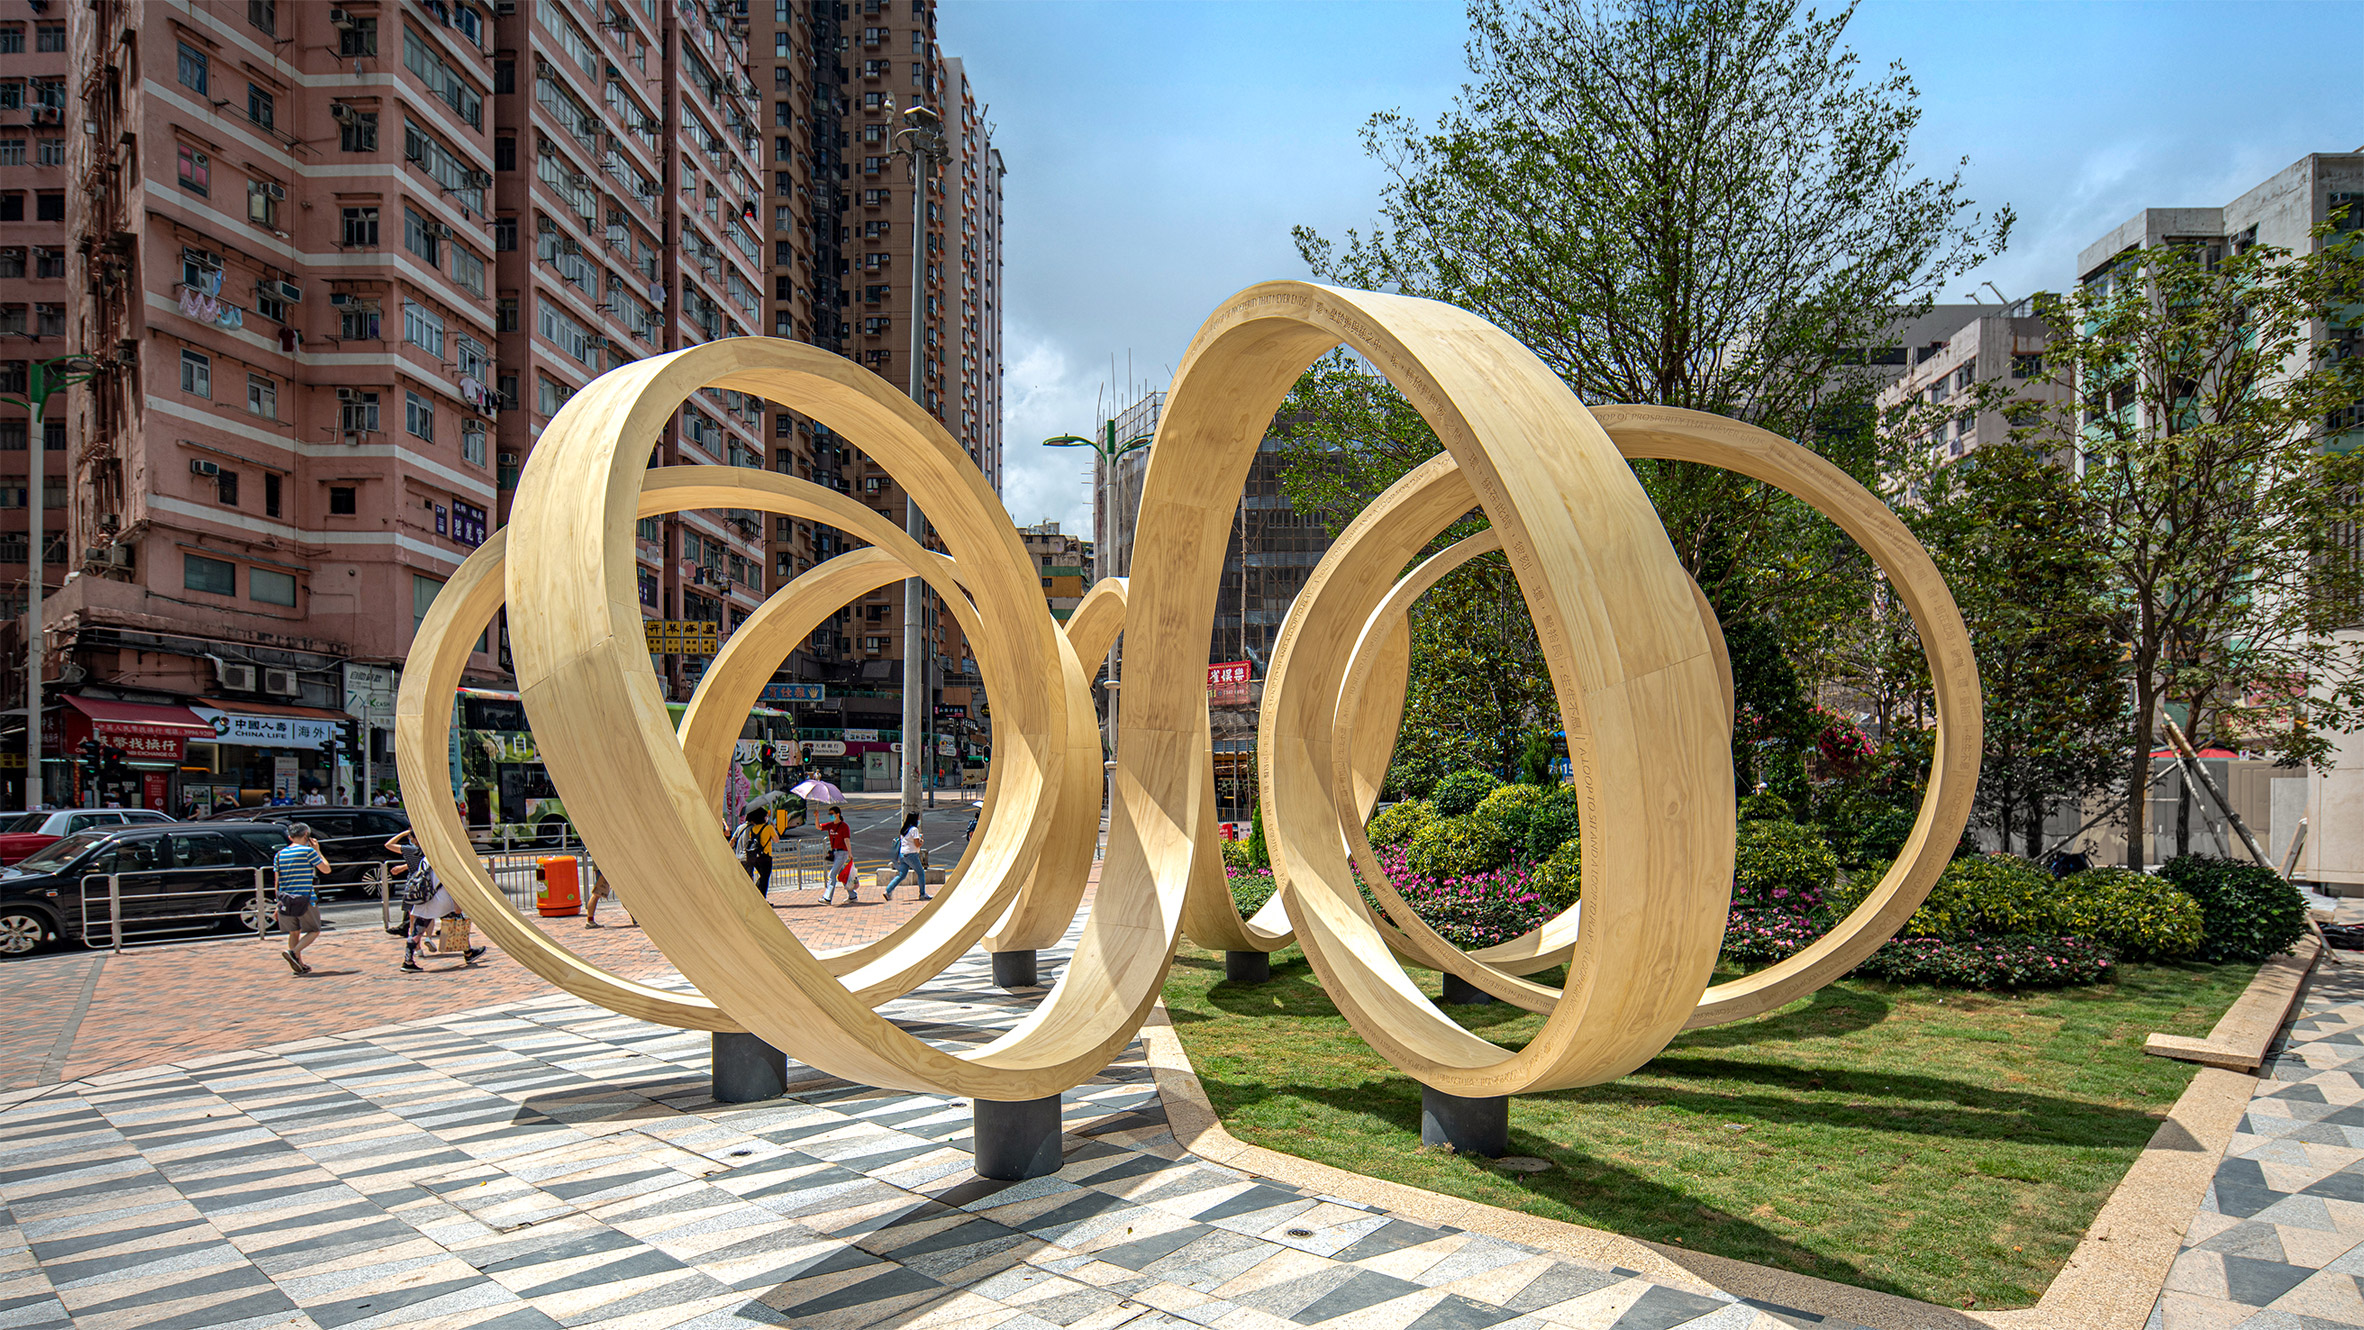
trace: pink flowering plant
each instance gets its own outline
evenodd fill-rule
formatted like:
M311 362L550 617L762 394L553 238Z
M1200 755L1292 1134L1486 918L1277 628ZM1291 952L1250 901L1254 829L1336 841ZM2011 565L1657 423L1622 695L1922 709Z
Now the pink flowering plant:
M1434 877L1411 871L1403 849L1377 850L1382 868L1418 917L1457 948L1472 951L1512 940L1540 926L1548 910L1531 881L1528 867L1520 864L1461 876ZM1383 918L1388 913L1366 885L1363 896Z

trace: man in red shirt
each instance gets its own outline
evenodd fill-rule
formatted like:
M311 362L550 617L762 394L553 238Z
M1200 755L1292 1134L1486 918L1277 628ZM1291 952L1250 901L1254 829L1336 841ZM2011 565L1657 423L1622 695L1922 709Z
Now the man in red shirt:
M856 904L855 886L852 880L852 858L850 844L850 827L843 818L841 806L831 805L828 818L820 824L820 829L827 833L831 857L830 865L823 892L822 903L829 904L837 886L842 882L846 889L845 905Z

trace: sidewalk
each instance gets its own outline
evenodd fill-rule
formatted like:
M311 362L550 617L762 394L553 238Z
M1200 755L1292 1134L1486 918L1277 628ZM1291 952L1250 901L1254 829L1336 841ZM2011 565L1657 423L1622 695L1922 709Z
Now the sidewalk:
M40 1092L0 1111L10 1152L0 1167L0 1326L73 1325L90 1330L425 1326L608 1330L785 1325L821 1330L1111 1330L1115 1327L1377 1330L1779 1330L1836 1323L1774 1311L1299 1190L1180 1154L1137 1043L1101 1076L1065 1095L1066 1165L1057 1176L1014 1184L979 1181L970 1169L966 1102L870 1090L794 1068L787 1098L729 1107L707 1097L707 1040L553 997L246 1052L213 1053ZM932 1042L958 1048L997 1037L1040 997L993 988L985 957L973 952L930 986L881 1010ZM1044 953L1046 981L1063 969L1065 948Z
M228 938L130 947L118 956L76 948L0 964L0 1074L0 1092L354 1028L551 995L556 990L494 948L474 967L428 960L426 974L399 971L403 942L374 927L331 929L306 951L315 973L299 980L280 955L283 939ZM802 893L776 885L771 897L785 923L812 949L859 945L883 935L919 908L908 890L886 905L867 887L856 906L819 906L818 875ZM629 979L670 975L672 968L612 901L601 908L601 929L586 929L580 916L532 921L592 963Z

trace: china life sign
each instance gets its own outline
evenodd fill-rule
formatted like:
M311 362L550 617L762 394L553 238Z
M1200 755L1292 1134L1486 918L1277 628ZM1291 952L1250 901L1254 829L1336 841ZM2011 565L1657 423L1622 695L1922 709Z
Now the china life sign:
M217 743L280 748L315 748L333 745L339 738L340 722L306 717L233 713L207 708L192 708L195 714L213 726Z

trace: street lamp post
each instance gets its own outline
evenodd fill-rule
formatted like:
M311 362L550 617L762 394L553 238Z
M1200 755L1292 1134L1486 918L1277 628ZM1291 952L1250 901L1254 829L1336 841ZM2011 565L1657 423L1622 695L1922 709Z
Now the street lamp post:
M41 712L44 631L42 617L45 565L43 548L46 462L45 409L48 398L99 373L103 367L87 356L75 355L30 363L26 397L0 397L4 401L26 407L30 414L28 500L28 590L26 616L27 660L24 810L36 811L41 801Z
M924 212L925 182L948 156L938 115L924 105L902 109L903 127L895 132L893 154L907 158L912 182L912 267L908 279L910 295L909 392L914 402L926 410L921 331L926 265ZM921 631L923 586L916 574L904 580L904 610L901 811L907 815L920 811L925 725L923 710L928 706L925 634ZM926 523L906 485L906 534L924 545Z
M1083 447L1091 449L1107 468L1113 484L1113 465L1119 457L1149 446L1154 440L1154 434L1143 434L1119 441L1116 421L1112 419L1103 423L1100 437L1096 439L1073 435L1056 436L1042 441L1046 447ZM1119 699L1121 652L1120 647L1112 648L1108 677L1102 681L1108 696L1107 744L1110 754L1114 753ZM1106 797L1112 814L1113 802L1113 763L1110 763ZM1101 500L1095 493L1095 504Z

